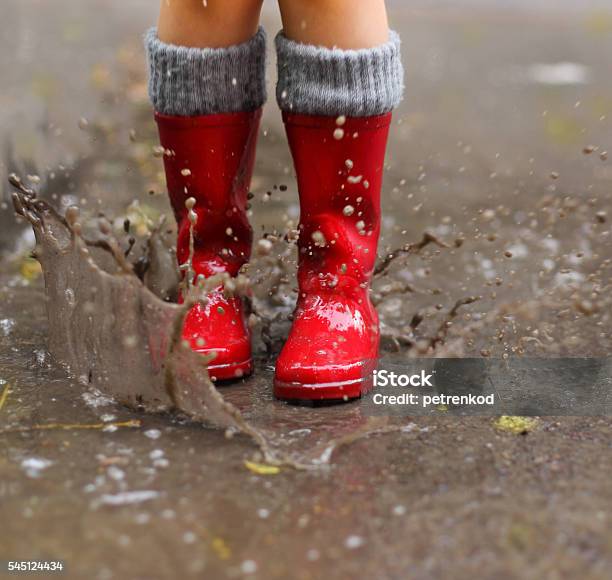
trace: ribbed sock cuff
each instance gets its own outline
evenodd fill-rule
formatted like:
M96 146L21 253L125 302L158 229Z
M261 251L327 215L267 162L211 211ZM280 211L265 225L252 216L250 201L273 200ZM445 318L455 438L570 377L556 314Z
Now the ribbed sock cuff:
M149 97L156 111L163 114L185 116L248 111L255 110L263 105L266 99L265 73L266 45L265 31L261 27L253 38L241 44L223 48L195 48L167 44L159 40L156 28L152 28L144 35L149 71Z
M276 92L279 105L282 110L305 114L322 115L371 116L385 113L396 107L401 100L404 88L399 35L393 31L389 31L389 42L371 49L347 50L335 49L303 44L289 39L280 31L275 40L278 57L278 80Z

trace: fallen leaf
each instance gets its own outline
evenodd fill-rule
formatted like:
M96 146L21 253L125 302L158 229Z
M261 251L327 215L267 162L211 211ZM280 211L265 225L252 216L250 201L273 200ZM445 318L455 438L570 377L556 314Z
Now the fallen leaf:
M525 434L535 429L537 425L538 421L536 418L523 417L519 416L508 416L504 415L497 419L494 424L498 430L508 432L515 434Z
M275 475L280 473L280 468L277 466L270 465L253 462L245 460L244 465L251 471L259 475Z

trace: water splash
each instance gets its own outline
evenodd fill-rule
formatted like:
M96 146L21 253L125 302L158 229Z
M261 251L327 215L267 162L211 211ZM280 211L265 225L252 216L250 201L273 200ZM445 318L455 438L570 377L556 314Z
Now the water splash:
M160 288L157 278L152 289L146 285L153 277L140 280L109 229L102 228L103 238L93 242L85 239L77 211L69 209L64 217L27 187L15 175L10 181L16 189L12 197L16 213L28 220L34 231L36 242L35 256L42 266L45 282L46 304L49 321L49 350L54 359L83 384L101 392L132 408L153 412L176 410L195 421L247 435L257 443L266 461L273 464L307 467L274 449L272 436L250 425L235 406L224 399L209 378L207 371L208 358L194 352L182 340L183 321L188 311L210 288L219 285L218 277L213 277L198 285L203 294L191 292L181 305L167 303L151 290ZM104 270L96 260L94 248L112 256L114 269ZM149 262L161 266L161 260L155 256L158 242L149 239Z

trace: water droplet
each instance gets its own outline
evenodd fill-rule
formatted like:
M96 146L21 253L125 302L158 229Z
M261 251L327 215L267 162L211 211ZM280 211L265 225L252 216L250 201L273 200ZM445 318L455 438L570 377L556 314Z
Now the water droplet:
M161 431L158 429L150 429L146 431L145 430L144 435L147 437L154 440L159 438L160 436L161 438Z
M325 247L327 243L324 234L320 231L317 230L311 234L311 237L317 247Z
M74 290L70 288L65 289L65 294L67 302L70 306L74 306L76 302Z
M361 536L355 535L351 535L346 538L345 542L345 546L349 549L356 549L364 545L365 541L364 540Z
M260 239L257 244L257 251L258 255L263 256L268 255L272 252L273 245L271 241L267 239Z
M252 574L256 572L258 568L257 563L253 560L244 560L241 565L241 569L244 574Z

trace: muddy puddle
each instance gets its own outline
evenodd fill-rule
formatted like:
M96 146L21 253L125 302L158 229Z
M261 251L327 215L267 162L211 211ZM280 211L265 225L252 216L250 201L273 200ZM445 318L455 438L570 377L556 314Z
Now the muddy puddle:
M48 325L48 352L82 387L137 410L152 413L178 413L183 419L250 437L260 450L256 457L267 465L312 469L328 464L336 448L380 431L400 431L403 424L385 419L362 418L343 433L333 433L326 424L324 437L311 447L302 440L291 450L291 437L261 421L250 422L237 405L209 380L206 370L207 359L192 352L181 340L181 327L188 308L205 297L207 289L225 281L209 279L200 288L182 289L187 301L180 306L171 302L178 295L179 276L172 245L174 226L165 214L133 224L128 214L113 216L99 210L95 215L74 205L58 210L37 191L38 178L9 175L15 213L32 227L36 244L32 256L42 267ZM601 356L606 353L611 301L609 288L611 261L600 256L609 233L606 213L596 199L580 200L549 193L540 197L532 211L512 211L504 205L478 210L471 221L472 235L460 232L450 218L443 218L441 225L423 232L420 240L383 248L374 274L373 297L382 315L383 349L396 363L403 357L508 356ZM254 245L258 258L231 287L248 300L251 324L270 371L283 338L294 302L295 221L284 215L284 229L264 231ZM561 229L574 222L580 234L579 250L559 255L562 245L572 241ZM445 288L434 286L437 269L459 277L460 283ZM517 237L509 241L507 230L501 237L497 230L504 218L514 217ZM538 272L520 270L520 261L540 261ZM286 185L274 186L263 199L288 189ZM474 278L480 281L479 294L469 294ZM529 286L532 294L517 300L516 295ZM499 247L488 258L487 244ZM555 182L560 176L554 171L548 178ZM595 149L585 148L583 155L591 155ZM420 309L418 297L428 300ZM337 412L342 417L354 411Z

